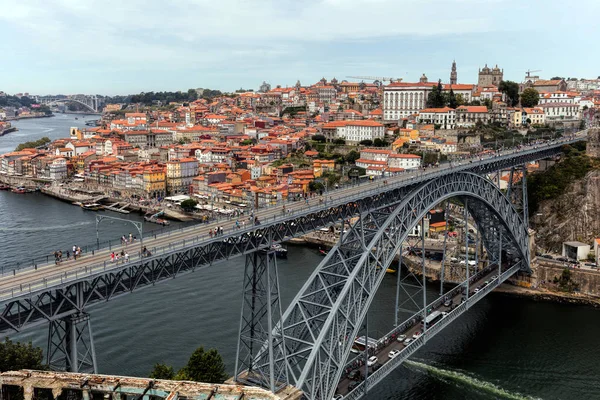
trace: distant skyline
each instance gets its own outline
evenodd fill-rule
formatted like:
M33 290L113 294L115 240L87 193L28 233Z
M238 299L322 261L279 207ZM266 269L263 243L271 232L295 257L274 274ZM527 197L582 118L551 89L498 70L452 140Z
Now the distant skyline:
M600 0L581 0L573 5L557 0L540 2L528 0L257 0L249 1L223 0L184 0L177 2L130 0L81 1L77 0L22 0L15 2L0 0L0 34L3 38L0 47L4 60L0 66L0 90L10 93L27 92L34 94L87 94L122 95L153 91L171 91L204 88L232 91L242 88L256 90L264 80L272 85L293 86L299 79L303 85L313 84L323 77L352 80L345 76L387 76L415 82L424 72L431 81L448 81L452 61L457 60L458 83L477 83L477 71L486 64L503 68L505 79L521 82L527 69L542 70L538 75L547 79L554 76L596 78L600 73L600 55L595 49L595 42L600 36L600 26L593 20L600 12Z

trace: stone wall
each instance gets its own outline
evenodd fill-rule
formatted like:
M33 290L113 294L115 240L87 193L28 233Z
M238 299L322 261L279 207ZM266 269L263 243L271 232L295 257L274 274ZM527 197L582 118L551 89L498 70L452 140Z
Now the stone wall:
M586 148L586 152L588 156L596 158L600 158L600 128L592 128L588 130L588 140Z

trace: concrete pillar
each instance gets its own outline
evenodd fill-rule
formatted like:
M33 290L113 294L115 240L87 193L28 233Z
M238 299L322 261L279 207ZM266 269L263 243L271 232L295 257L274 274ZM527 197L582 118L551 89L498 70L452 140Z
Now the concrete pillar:
M56 399L62 394L63 390L63 388L61 387L55 387L53 388L52 389L52 394L54 399Z
M90 394L89 390L82 390L82 400L90 400Z

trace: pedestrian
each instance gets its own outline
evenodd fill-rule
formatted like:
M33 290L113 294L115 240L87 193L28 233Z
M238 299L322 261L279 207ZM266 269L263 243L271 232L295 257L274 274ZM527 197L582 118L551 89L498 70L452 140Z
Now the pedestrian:
M129 254L127 253L125 253L125 263L128 263L129 261Z
M133 239L132 233L129 233L129 243L132 243Z
M123 249L120 254L120 258L123 259L124 259L125 255L125 251Z
M68 260L70 260L70 253L68 249L66 253L67 259Z
M59 262L58 251L55 251L54 253L55 261L55 265L58 265Z
M74 254L77 248L77 246L75 245L73 245L72 250L73 254Z
M58 257L60 263L62 260L62 252L60 249L58 252Z
M113 251L110 256L111 258L111 263L114 263L115 261L115 252Z
M210 238L214 237L213 236L213 230L211 229L210 228L209 233Z

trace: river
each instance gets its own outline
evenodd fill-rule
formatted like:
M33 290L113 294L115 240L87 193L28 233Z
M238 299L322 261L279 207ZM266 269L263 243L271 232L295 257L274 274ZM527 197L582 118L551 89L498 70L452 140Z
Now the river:
M370 392L368 400L433 399L600 399L600 334L599 311L589 307L544 303L491 294L433 339L408 362ZM243 259L238 258L156 286L90 309L100 372L111 374L146 376L157 361L181 367L195 348L201 346L217 348L224 358L230 373L233 369L241 299ZM0 191L0 242L2 246L2 265L11 265L19 260L46 255L58 248L66 248L75 244L83 246L95 243L95 214L40 194L19 195ZM302 247L289 247L289 259L278 261L283 306L287 306L306 279L322 259L314 250ZM72 115L60 115L54 118L14 122L20 131L0 138L0 149L12 150L21 142L45 136L56 138L68 135L68 127L83 124L81 116L77 121ZM387 275L368 314L372 337L392 327L395 286L395 275ZM115 239L132 230L130 226L114 222L100 227L101 240ZM46 347L46 329L12 335L18 340L31 340L37 345ZM130 214L129 218L141 220L141 216ZM145 223L144 230L156 228Z

